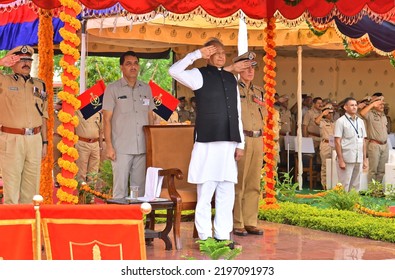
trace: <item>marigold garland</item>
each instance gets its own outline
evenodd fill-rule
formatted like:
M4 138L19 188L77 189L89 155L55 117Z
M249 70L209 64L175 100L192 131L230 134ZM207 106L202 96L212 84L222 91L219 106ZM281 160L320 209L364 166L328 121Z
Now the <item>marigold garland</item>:
M87 184L81 186L80 190L82 190L86 192L88 192L96 196L97 197L104 199L110 199L111 197L111 195L107 194L105 194L101 192L94 190L92 190Z
M61 151L62 154L66 154L71 157L75 160L77 160L79 157L78 151L73 147L66 145L61 141L60 141L57 146L58 150Z
M67 103L73 106L76 111L79 107L80 107L81 103L75 96L69 93L64 91L60 91L57 96L58 96L58 98Z
M79 122L79 120L77 116L72 116L71 114L64 112L61 109L58 114L58 118L61 122L66 123L70 122L72 125L77 126L78 126Z
M65 129L63 124L60 124L57 129L57 133L63 137L68 139L69 141L73 142L73 144L74 146L76 142L77 144L78 139L78 136L74 134L75 133L69 130Z
M275 18L270 18L267 22L267 26L264 31L265 35L265 42L267 43L264 49L266 53L264 57L264 61L265 67L264 66L265 98L265 103L267 111L267 114L265 118L264 137L264 151L265 155L264 157L265 165L262 172L265 185L266 196L264 199L265 203L260 208L269 209L278 208L277 201L275 197L276 194L274 190L275 184L276 183L274 179L277 175L276 168L276 145L274 141L276 137L274 129L275 129L274 122L275 113L274 104L275 85L276 85L275 79L276 75L275 69L276 65L274 59L276 55L274 38L275 22Z
M356 204L355 207L360 211L367 214L378 217L394 218L395 217L395 213L389 212L383 212L377 211L364 207L359 204Z
M58 161L59 167L64 169L72 173L76 174L78 172L78 168L76 164L73 162L68 161L64 160L61 158L59 158Z
M81 25L76 22L76 15L80 13L81 7L76 0L59 0L64 9L60 15L61 20L66 24L60 31L63 40L60 44L60 49L64 55L61 64L63 71L61 78L64 87L64 91L60 92L58 95L63 102L60 117L62 124L58 126L57 131L62 137L62 141L59 143L58 148L62 153L62 157L58 161L59 165L62 169L62 173L57 174L56 178L61 186L57 193L59 203L78 204L78 196L73 194L78 184L74 178L79 169L74 162L78 156L78 152L73 147L78 140L78 136L74 134L75 126L79 124L74 115L76 110L80 107L80 103L75 97L78 93L79 87L76 81L80 71L74 66L76 61L80 58L80 53L76 47L80 44L80 40L76 34Z
M39 62L38 77L42 79L46 86L48 107L47 108L48 112L53 112L53 94L54 96L53 87L53 57L54 55L53 50L54 48L52 38L53 38L52 11L39 9L39 16L38 39L38 48L39 50L38 54L40 63ZM39 192L43 199L44 204L53 204L53 178L52 174L53 166L53 137L54 117L52 113L49 113L47 123L47 134L45 139L48 141L48 145L43 147L47 148L47 154L41 163L40 188Z

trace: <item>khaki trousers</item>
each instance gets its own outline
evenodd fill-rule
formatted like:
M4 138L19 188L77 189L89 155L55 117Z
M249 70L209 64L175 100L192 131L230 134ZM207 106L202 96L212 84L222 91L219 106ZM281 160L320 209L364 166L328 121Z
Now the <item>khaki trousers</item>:
M41 169L42 151L42 138L40 132L39 134L26 136L22 135L11 134L0 132L0 161L2 165L4 200L4 204L32 204L33 196L39 193L40 173Z
M78 141L75 146L79 154L79 158L75 161L79 169L77 175L77 181L88 181L87 175L93 173L98 173L99 169L100 161L100 151L99 142L91 143L84 142L82 141Z
M123 198L129 195L129 186L139 186L139 196L144 196L145 192L146 161L146 154L132 155L116 154L116 160L111 162L112 163L113 177L113 198Z
M367 153L369 161L368 182L368 183L372 181L372 179L376 180L377 181L382 182L385 172L385 165L388 161L389 153L389 146L387 142L385 145L381 145L373 142L369 142L368 145Z
M238 182L235 187L235 200L233 216L234 220L234 228L244 228L244 226L257 226L257 220L259 203L260 189L261 171L263 159L263 146L261 137L257 138L245 137L245 146L244 155L238 162Z
M329 144L330 143L321 142L320 147L321 168L321 183L324 188L325 190L326 188L326 159L330 159L331 157L332 150ZM332 186L331 186L329 187L334 187Z

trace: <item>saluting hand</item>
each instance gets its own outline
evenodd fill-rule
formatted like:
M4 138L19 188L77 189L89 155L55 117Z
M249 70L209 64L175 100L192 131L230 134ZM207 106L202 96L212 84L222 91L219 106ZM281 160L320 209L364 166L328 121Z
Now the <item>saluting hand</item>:
M206 46L208 47L204 47L200 49L201 55L202 53L202 58L205 59L209 59L211 55L215 54L217 52L217 48L214 46Z
M1 66L5 66L9 67L14 65L14 64L20 60L20 57L18 55L14 55L14 54L12 55L7 55L0 59L0 64Z

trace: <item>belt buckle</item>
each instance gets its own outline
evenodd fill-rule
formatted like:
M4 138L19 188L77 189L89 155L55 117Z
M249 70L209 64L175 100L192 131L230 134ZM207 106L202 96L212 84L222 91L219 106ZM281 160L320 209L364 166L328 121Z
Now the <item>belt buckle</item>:
M89 141L89 143L93 143L94 139L89 139L88 143Z
M34 135L34 128L24 128L25 132L24 135Z
M260 129L259 131L253 131L253 137L256 138L262 136L260 135L261 133Z

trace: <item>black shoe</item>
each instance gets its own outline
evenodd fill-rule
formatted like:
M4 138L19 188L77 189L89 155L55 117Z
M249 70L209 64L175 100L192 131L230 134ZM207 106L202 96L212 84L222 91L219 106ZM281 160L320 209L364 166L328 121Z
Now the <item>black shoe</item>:
M240 244L232 240L223 240L215 238L216 241L219 242L227 242L229 243L225 246L227 246L232 250L236 248L237 247L241 247Z

